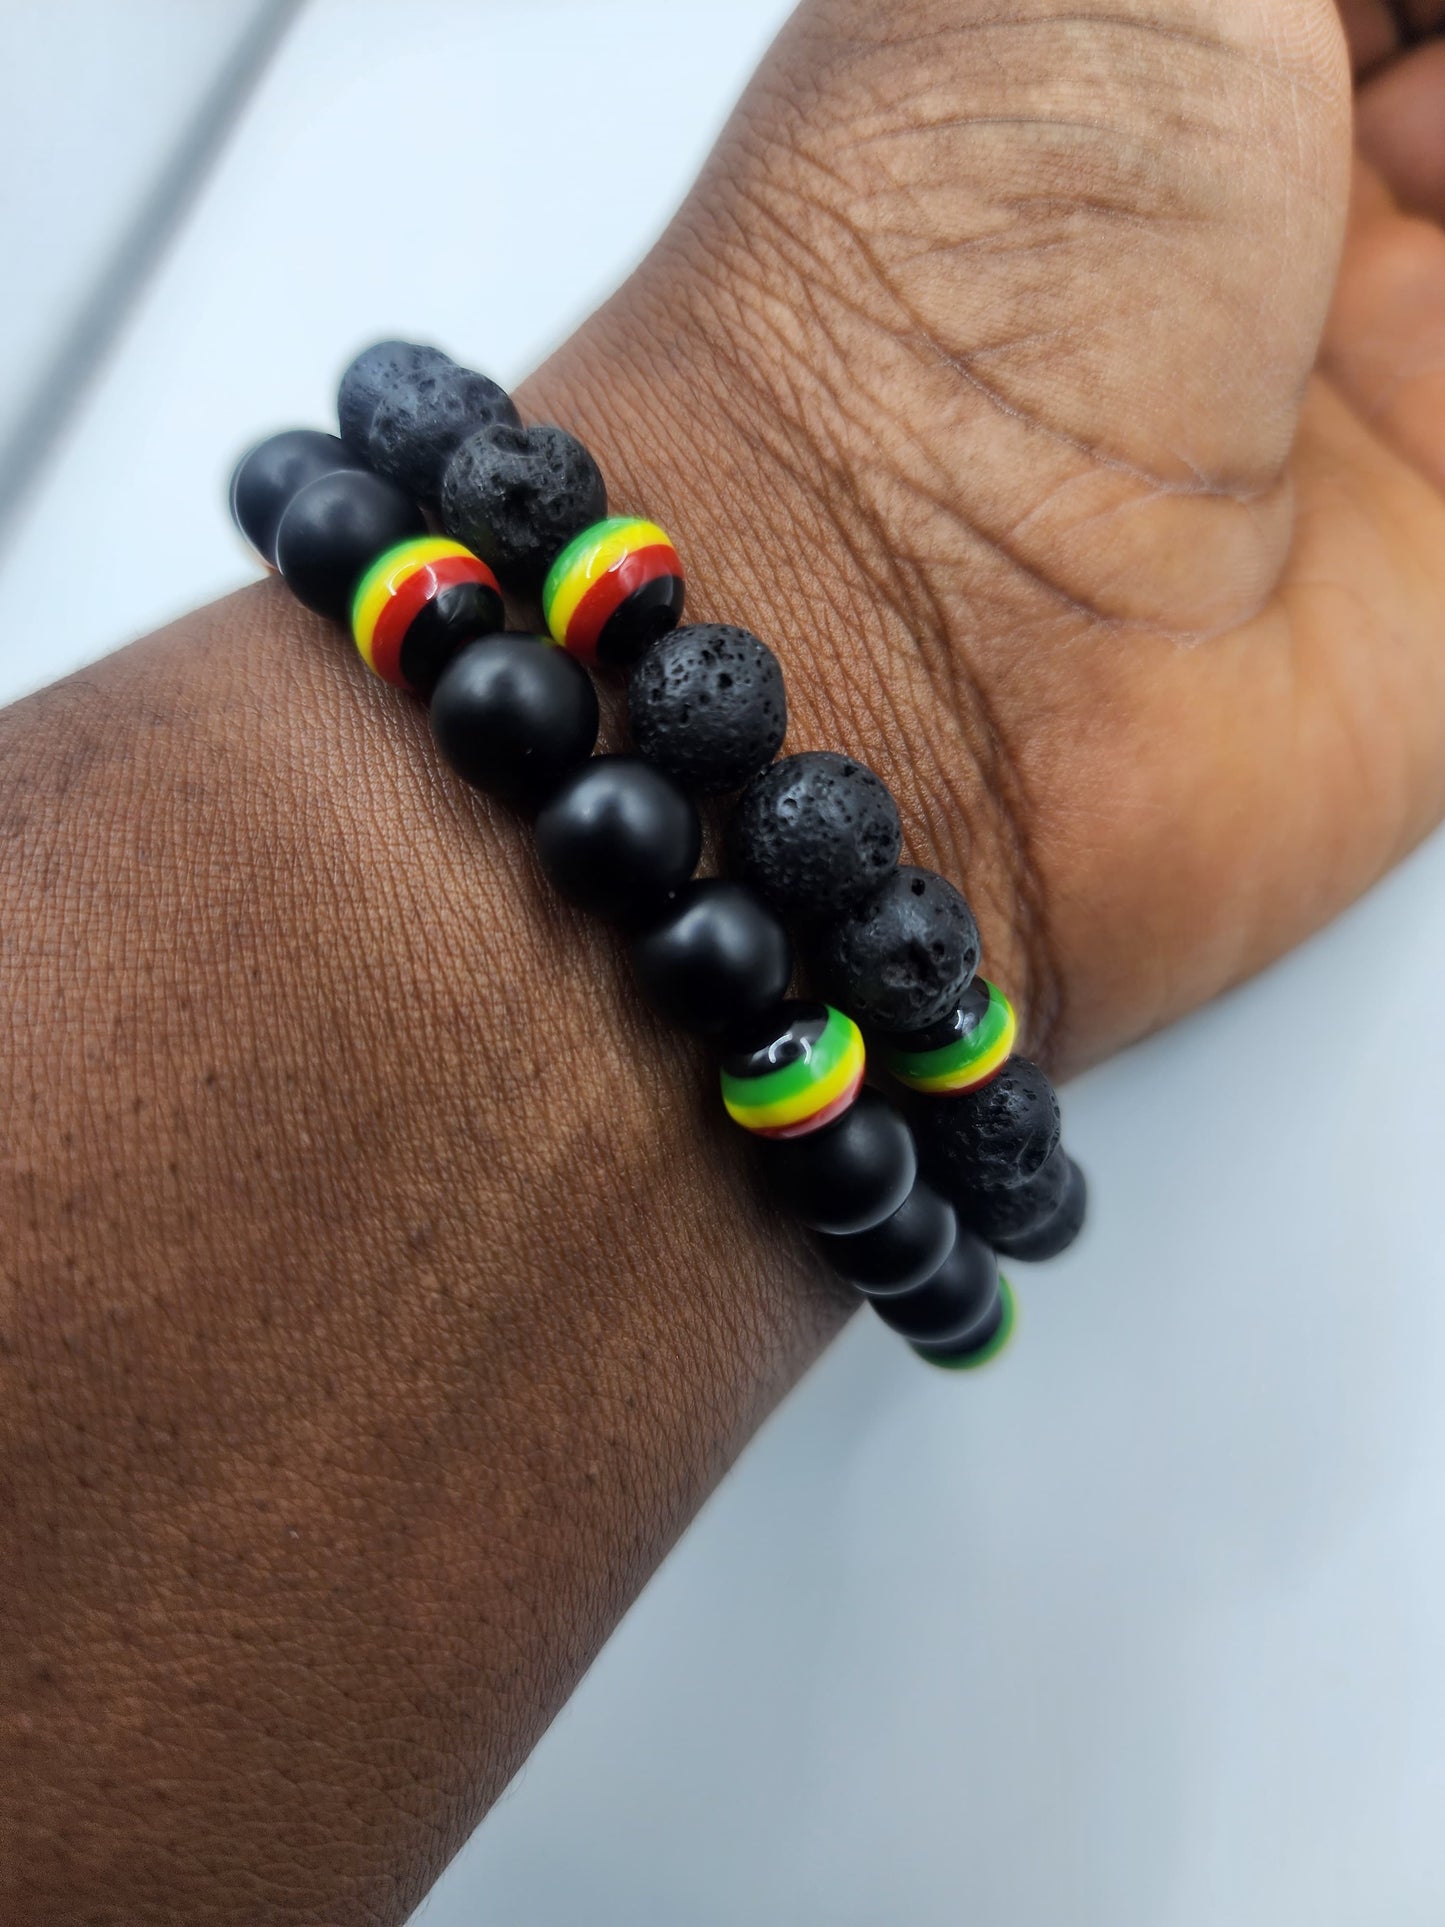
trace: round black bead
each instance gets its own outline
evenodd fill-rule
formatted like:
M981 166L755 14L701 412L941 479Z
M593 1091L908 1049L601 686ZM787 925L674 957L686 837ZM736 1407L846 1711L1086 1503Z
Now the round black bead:
M489 377L447 363L419 370L408 380L401 381L376 404L365 440L371 466L393 478L411 494L429 501L439 496L443 472L457 447L469 437L497 424L520 427L520 419L509 395Z
M566 542L606 514L606 489L595 461L581 443L556 426L516 427L503 423L470 436L459 445L444 470L441 493L442 519L447 532L481 556L496 572L521 586L537 587Z
M599 728L598 702L592 680L575 660L538 636L499 633L466 644L442 672L431 695L430 721L438 747L450 766L469 783L518 807L536 807L591 754Z
M352 598L362 575L381 554L403 540L426 533L426 521L418 505L390 480L361 469L341 470L318 477L303 486L282 513L276 532L276 561L279 572L300 601L320 613L341 621L348 620Z
M865 1086L849 1109L835 1122L796 1138L757 1140L757 1153L764 1178L779 1203L803 1225L835 1236L865 1232L893 1215L910 1195L916 1176L916 1154L912 1135L901 1115L877 1092Z
M872 1298L873 1308L885 1323L912 1342L937 1345L956 1344L973 1331L990 1312L999 1294L997 1259L987 1244L961 1226L952 1249L934 1274L911 1290Z
M922 1169L947 1197L967 1200L971 1195L995 1193L1027 1182L1041 1170L1059 1142L1061 1122L1057 1097L1046 1075L1028 1059L1013 1056L991 1081L967 1093L919 1102L912 1114Z
M889 1032L915 1032L939 1021L954 1007L974 976L980 956L979 931L967 902L951 884L931 871L907 866L897 869L877 890L827 925L816 938L814 961L822 992L861 1023Z
M682 626L653 645L633 669L629 685L629 716L632 739L637 752L693 791L711 795L739 787L773 761L786 733L786 697L782 670L772 650L744 628L712 624Z
M982 1187L975 1185L951 1189L940 1186L963 1222L996 1248L1001 1241L1032 1231L1052 1217L1062 1201L1069 1184L1069 1160L1060 1143L1054 1149L1036 1172L1020 1183ZM952 1102L948 1096L939 1102Z
M424 698L430 696L443 670L466 643L501 632L505 621L505 608L501 597L491 586L473 582L449 584L428 600L408 625L400 650L399 666L411 688Z
M230 489L230 512L239 531L268 565L276 566L275 537L281 516L301 487L321 476L345 469L365 469L365 459L338 437L317 430L297 429L276 434L252 448L234 469Z
M1067 1181L1063 1196L1053 1214L1031 1228L995 1240L996 1248L1006 1256L1026 1262L1044 1262L1060 1255L1074 1243L1083 1227L1087 1213L1087 1185L1083 1172L1073 1160L1066 1158Z
M958 1368L976 1359L994 1345L1010 1312L1010 1303L1001 1281L991 1304L978 1323L956 1338L936 1344L914 1341L913 1349L923 1359L936 1365Z
M845 756L831 752L807 752L783 759L756 776L741 796L727 832L729 866L786 916L802 918L839 911L876 888L892 871L902 843L898 810L885 784L873 771Z
M892 1215L867 1230L847 1236L815 1235L816 1246L839 1274L869 1296L906 1291L928 1279L944 1264L959 1230L953 1209L922 1181L915 1182L906 1199Z
M380 403L427 372L456 367L449 357L435 347L398 341L380 341L360 353L343 373L338 392L338 417L341 436L359 451L365 451L372 418Z
M567 779L539 813L536 826L537 848L544 870L561 893L579 907L623 921L639 921L659 909L664 898L689 880L701 851L701 823L693 804L667 777L639 759L622 756L597 756Z
M785 995L794 968L791 946L782 924L748 889L726 880L702 879L685 884L671 901L661 919L634 939L631 953L643 989L653 1006L672 1021L703 1034L719 1033L776 1005Z

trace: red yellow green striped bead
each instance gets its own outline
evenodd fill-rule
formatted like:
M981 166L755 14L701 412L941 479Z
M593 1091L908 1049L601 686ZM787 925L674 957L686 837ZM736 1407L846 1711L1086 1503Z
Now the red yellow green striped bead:
M939 1024L901 1044L896 1042L885 1053L885 1063L894 1076L916 1091L938 1095L958 1095L976 1089L998 1073L1010 1055L1017 1036L1017 1021L1012 1005L999 989L983 979L975 979L956 1010Z
M821 1003L783 1003L758 1029L736 1041L722 1061L721 1086L724 1105L734 1121L754 1134L771 1138L795 1137L820 1128L849 1108L861 1086L865 1065L865 1050L859 1027L846 1014Z
M657 637L674 627L682 614L684 581L680 560L670 538L654 523L638 517L610 517L583 530L558 554L544 582L542 597L544 617L551 636L585 663L621 667L636 659Z
M487 564L458 542L443 536L425 535L396 544L375 561L359 583L352 604L352 632L363 661L384 681L426 694L448 658L462 642L502 629L505 611L497 579Z

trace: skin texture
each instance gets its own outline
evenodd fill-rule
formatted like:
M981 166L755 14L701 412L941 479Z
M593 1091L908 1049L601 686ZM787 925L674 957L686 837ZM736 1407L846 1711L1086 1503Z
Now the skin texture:
M0 958L10 1021L0 1062L1 1303L0 1918L62 1926L399 1923L519 1763L614 1621L753 1427L846 1312L761 1200L698 1084L701 1060L642 1011L611 941L546 896L518 824L462 792L427 749L424 724L272 583L209 610L0 717ZM901 800L908 857L968 881L991 970L1021 1005L1028 1048L1062 1071L1102 1055L1259 968L1347 903L1436 823L1445 804L1445 191L1439 47L1405 45L1391 9L1313 0L1126 0L1095 12L1055 0L812 0L786 32L654 256L523 392L524 414L574 426L596 451L619 505L657 515L686 551L697 619L742 619L778 643L790 672L794 747L844 747L876 766ZM1353 163L1346 36L1363 80Z

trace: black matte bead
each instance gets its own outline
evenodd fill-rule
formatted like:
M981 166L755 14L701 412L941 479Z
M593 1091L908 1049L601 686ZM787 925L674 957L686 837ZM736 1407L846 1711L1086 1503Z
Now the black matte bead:
M310 608L339 621L347 621L353 596L364 572L387 549L404 540L427 533L422 510L396 484L367 470L339 470L306 483L283 511L276 532L276 566L295 595Z
M448 363L418 370L412 378L400 381L379 401L371 417L365 447L372 466L421 499L433 501L439 496L443 473L452 455L464 440L496 424L520 428L520 418L508 394L492 379Z
M276 566L275 537L281 516L301 487L318 477L345 469L365 469L365 459L338 437L317 430L295 429L275 434L251 449L235 467L230 485L230 510L238 530L270 567Z
M911 1132L898 1111L877 1092L865 1086L847 1111L833 1123L799 1137L757 1141L757 1153L764 1178L779 1203L798 1221L813 1229L838 1236L868 1231L896 1212L908 1197L916 1177L916 1154Z
M816 937L813 959L822 994L848 1011L860 1024L891 1032L915 1032L939 1021L956 1005L976 972L980 951L978 928L967 902L951 884L931 871L904 865L863 900L830 922Z
M1000 1281L991 1305L977 1324L955 1339L934 1345L915 1341L912 1348L924 1360L935 1365L956 1368L966 1366L991 1348L998 1339L1011 1303Z
M670 901L661 919L633 939L632 956L643 990L654 1007L676 1024L703 1034L717 1034L776 1005L785 996L794 966L791 946L782 924L752 892L730 880L702 879L685 884Z
M848 1236L815 1235L816 1246L838 1273L869 1296L909 1290L934 1274L948 1257L958 1230L955 1212L930 1187L918 1180L898 1210L870 1229Z
M639 921L659 911L665 898L689 879L701 853L701 823L693 804L671 780L639 759L622 756L596 756L564 782L537 817L537 849L544 868L558 890L579 907L626 922Z
M595 461L581 443L558 427L548 425L523 428L497 424L465 439L454 452L443 474L440 511L447 532L477 553L500 575L523 587L539 588L548 568L569 540L606 514L606 489Z
M338 417L341 436L359 451L365 451L372 418L380 403L427 372L456 366L441 350L430 346L391 340L377 343L359 353L344 372L338 390Z
M973 1331L990 1312L999 1292L997 1259L987 1244L961 1226L952 1249L941 1265L927 1280L907 1291L874 1297L871 1302L879 1317L894 1330L912 1342L937 1345L955 1344Z
M1060 1112L1057 1098L1046 1075L1028 1059L1013 1056L993 1079L969 1093L919 1101L911 1111L922 1169L947 1197L965 1199L972 1193L989 1193L1022 1184L1041 1170L1060 1140Z
M773 761L786 733L786 698L782 670L772 650L744 628L710 624L682 626L653 645L633 669L629 685L629 717L632 739L637 752L695 793L717 794L740 786Z
M1083 1227L1087 1213L1087 1185L1082 1169L1071 1159L1067 1159L1068 1179L1063 1197L1053 1214L1030 1229L995 1240L996 1248L1008 1257L1025 1262L1045 1262L1060 1255L1074 1243Z
M803 918L839 911L876 888L894 869L901 845L901 828L896 806L883 780L865 766L834 752L806 752L778 761L753 779L740 797L727 833L729 866L786 916Z
M519 807L536 807L591 755L599 727L598 701L590 676L569 656L539 636L500 633L469 643L453 658L436 683L431 700L430 721L438 747L450 766L469 783Z

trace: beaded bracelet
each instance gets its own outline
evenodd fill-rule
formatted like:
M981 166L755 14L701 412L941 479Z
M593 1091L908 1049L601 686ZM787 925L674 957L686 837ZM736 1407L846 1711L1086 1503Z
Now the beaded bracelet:
M725 1111L754 1140L767 1186L835 1269L930 1364L965 1371L994 1358L1014 1328L1014 1298L996 1256L1042 1261L1071 1245L1085 1219L1085 1179L1061 1145L1058 1098L1039 1067L1013 1054L1016 1015L1002 991L977 975L980 934L965 898L935 872L899 863L902 823L890 792L875 772L839 753L780 754L788 720L783 675L774 651L745 628L681 624L685 576L675 546L659 526L638 516L608 516L604 481L587 449L557 426L525 426L503 389L432 348L387 341L364 351L345 372L338 395L340 437L303 428L273 436L243 457L232 478L231 511L243 535L309 608L349 624L362 660L379 678L427 699L437 747L465 781L532 815L542 868L567 899L622 926L644 994L663 1015L716 1045ZM589 668L627 671L631 755L596 755L599 703ZM695 878L703 836L695 798L738 793L725 836L728 878ZM548 635L504 632L503 586L539 598ZM822 1001L789 1000L795 965L791 925ZM865 1082L865 1031L900 1102Z

